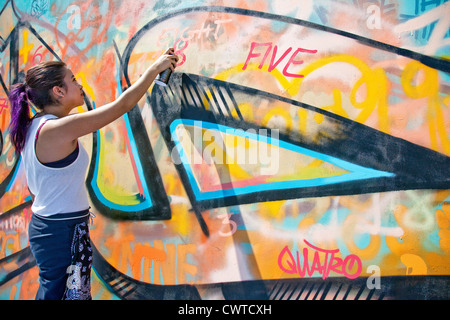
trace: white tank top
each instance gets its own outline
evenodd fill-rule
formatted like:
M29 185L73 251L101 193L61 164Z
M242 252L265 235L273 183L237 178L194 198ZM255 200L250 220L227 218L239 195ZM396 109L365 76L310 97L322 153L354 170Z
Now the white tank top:
M83 146L79 143L79 149L78 156L74 162L67 166L62 168L57 168L47 167L38 160L35 150L35 140L38 130L46 120L58 118L53 115L45 115L41 117L33 119L28 131L24 148L21 153L27 181L30 191L34 194L35 198L31 208L33 213L46 217L56 214L76 212L89 209L89 202L85 182L85 177L89 162L89 157Z

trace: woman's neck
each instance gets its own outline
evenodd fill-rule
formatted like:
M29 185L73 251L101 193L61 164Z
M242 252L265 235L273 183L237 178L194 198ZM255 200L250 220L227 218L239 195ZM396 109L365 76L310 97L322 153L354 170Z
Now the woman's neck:
M58 105L59 106L48 106L41 112L43 116L44 115L49 115L47 114L53 115L59 118L61 118L67 116L68 114L64 109L62 106Z

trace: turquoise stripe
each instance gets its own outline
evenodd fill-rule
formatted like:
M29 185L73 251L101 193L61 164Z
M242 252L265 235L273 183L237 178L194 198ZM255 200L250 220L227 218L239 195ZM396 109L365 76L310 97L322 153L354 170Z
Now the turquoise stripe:
M364 167L324 154L301 147L275 138L264 136L222 125L201 121L196 121L189 119L175 119L170 126L170 130L181 160L197 200L201 200L216 199L230 196L247 194L264 191L314 187L358 180L383 177L393 177L393 173L386 172ZM193 174L186 155L176 134L176 128L180 125L186 125L193 126L198 124L199 122L203 129L211 129L226 133L231 130L235 135L248 138L256 141L260 141L301 154L325 161L350 172L339 176L299 180L272 182L238 188L221 190L205 192L201 192Z

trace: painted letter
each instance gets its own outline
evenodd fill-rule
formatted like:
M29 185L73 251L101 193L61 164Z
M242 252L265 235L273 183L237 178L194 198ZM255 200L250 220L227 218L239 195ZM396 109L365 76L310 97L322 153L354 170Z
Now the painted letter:
M272 43L260 43L252 42L251 45L250 51L246 61L242 69L243 70L245 70L246 69L250 59L253 58L258 57L262 54L258 53L253 53L253 50L258 46L268 46L268 49L267 49L263 59L258 68L261 69L264 63L264 62L268 55L272 47Z
M278 264L281 270L289 274L293 274L296 273L296 265L294 257L293 258L292 254L289 249L286 245L280 253L278 259ZM282 261L285 254L288 256L286 262L290 269L286 269L283 265L283 261Z
M298 48L292 55L290 59L283 70L283 75L287 77L292 77L301 78L305 76L297 74L289 73L287 70L291 64L294 64L299 65L303 63L303 60L295 60L295 58L299 52L310 53L315 53L318 51L316 50L311 50L300 48Z
M274 62L277 51L277 46L275 45L271 59L270 66L269 64L268 71L270 72L281 62L292 49L292 47L291 47L287 50L284 53L274 64Z
M344 259L343 266L342 270L345 276L350 279L354 279L358 277L361 274L362 270L362 263L360 259L357 255L352 254L348 256ZM355 273L353 274L347 273L347 267L350 272L355 262L357 263L357 269Z

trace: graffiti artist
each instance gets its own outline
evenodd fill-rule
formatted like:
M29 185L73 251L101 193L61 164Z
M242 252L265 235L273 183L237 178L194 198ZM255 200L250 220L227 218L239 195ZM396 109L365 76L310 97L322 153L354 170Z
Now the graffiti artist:
M22 156L28 187L33 203L31 208L33 213L29 227L29 239L31 250L39 268L40 283L36 299L57 300L63 299L74 300L91 300L90 285L90 274L92 258L88 225L90 213L87 191L85 185L85 175L89 162L88 153L78 141L80 137L96 131L117 119L133 108L146 92L158 74L168 68L174 70L178 59L171 48L163 53L143 74L139 79L114 101L99 108L81 113L70 114L71 110L84 104L84 90L65 63L55 61L38 64L27 71L24 83L15 84L10 93L11 111L10 134L17 154ZM30 119L31 104L40 111Z

